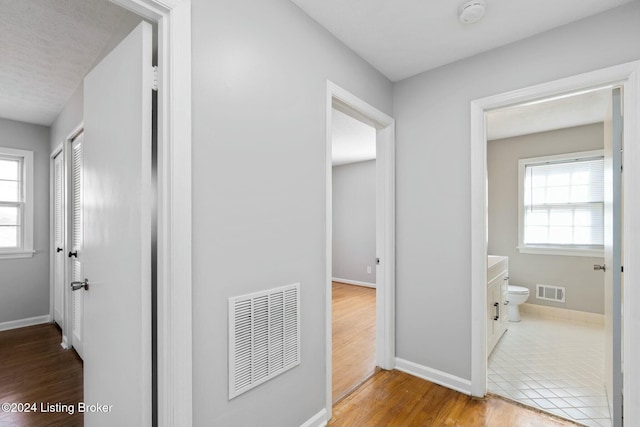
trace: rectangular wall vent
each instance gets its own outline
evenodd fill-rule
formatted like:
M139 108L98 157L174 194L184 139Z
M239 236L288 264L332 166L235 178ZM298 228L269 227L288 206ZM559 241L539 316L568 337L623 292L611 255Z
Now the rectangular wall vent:
M284 372L300 363L300 342L299 283L291 285L241 296L229 298L229 400Z
M547 300L557 302L565 303L565 287L560 287L548 285L540 284L536 284L536 295L537 299Z

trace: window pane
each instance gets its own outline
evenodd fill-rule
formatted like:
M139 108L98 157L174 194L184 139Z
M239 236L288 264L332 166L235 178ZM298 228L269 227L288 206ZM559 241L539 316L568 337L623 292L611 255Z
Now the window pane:
M546 200L546 188L536 188L532 189L532 197L531 204L536 205L544 204ZM527 200L526 198L525 201L525 205L528 205Z
M15 202L20 201L20 196L19 187L20 183L15 181L6 181L0 180L0 201L9 202Z
M572 235L573 235L572 231L572 227L551 226L553 227L549 227L549 243L554 244L569 244L573 243Z
M0 159L0 180L8 180L19 181L19 171L20 161L18 160Z
M590 211L584 210L576 210L575 214L574 215L574 222L575 226L584 227L590 227L592 222L592 216Z
M532 226L526 228L525 233L525 244L543 244L548 243L548 227L544 226Z
M570 200L572 203L589 202L591 199L589 193L590 187L587 185L576 185L571 188L571 196Z
M551 211L549 216L550 218L549 220L552 226L572 226L573 222L573 214L572 210L562 210L559 209Z
M526 213L526 224L529 226L548 226L548 213L545 209L540 211L537 210Z
M558 186L565 186L570 185L571 174L564 172L552 172L548 174L547 180L547 184L549 187Z
M545 175L544 175L537 174L532 176L531 181L531 186L534 187L546 187L547 183L547 180Z
M587 158L581 153L567 154L567 160L546 162L542 159L529 159L531 163L525 164L524 211L524 244L592 245L603 245L603 225L604 171L602 158ZM541 160L538 164L535 160Z
M602 229L593 229L593 228L590 230L591 238L589 243L592 244L599 245L603 245L604 243L604 230Z
M546 199L546 203L566 203L570 198L570 187L566 186L560 186L558 187L548 187L547 192Z
M574 243L582 245L588 245L592 244L591 234L591 230L587 227L576 227L574 230Z
M9 207L3 206L5 207L0 207L0 226L15 226L19 225L19 207Z
M0 248L15 248L19 246L18 243L19 227L15 226L11 227L4 226L0 226Z
M589 229L590 238L588 244L597 245L604 245L604 208L603 203L595 203L587 207L576 209L576 217L589 216L591 223Z
M590 183L590 173L586 171L580 170L578 170L572 173L572 183L574 186L577 185L589 185Z

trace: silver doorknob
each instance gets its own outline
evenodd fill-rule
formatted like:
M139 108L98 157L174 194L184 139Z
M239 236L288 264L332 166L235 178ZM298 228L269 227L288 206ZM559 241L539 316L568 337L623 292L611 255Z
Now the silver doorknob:
M72 291L76 291L83 288L88 291L89 290L89 286L88 279L84 278L86 279L83 281L74 281L70 284Z
M602 270L603 272L606 271L606 266L605 264L601 265L595 264L593 267L595 271Z

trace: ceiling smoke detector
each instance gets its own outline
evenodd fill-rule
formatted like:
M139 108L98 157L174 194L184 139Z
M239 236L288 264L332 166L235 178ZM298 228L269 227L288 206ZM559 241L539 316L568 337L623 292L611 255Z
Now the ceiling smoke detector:
M461 23L467 24L471 24L479 21L484 16L486 8L486 2L483 0L471 0L460 6L459 11L459 19Z

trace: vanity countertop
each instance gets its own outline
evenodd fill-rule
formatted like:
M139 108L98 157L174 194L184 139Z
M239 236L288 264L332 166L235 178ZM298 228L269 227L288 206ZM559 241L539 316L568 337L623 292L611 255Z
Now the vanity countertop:
M508 257L507 256L489 255L488 256L488 262L487 267L490 268L494 266L496 264L504 260L508 259Z
M508 256L488 255L487 270L487 278L489 283L498 275L504 271L508 270Z

